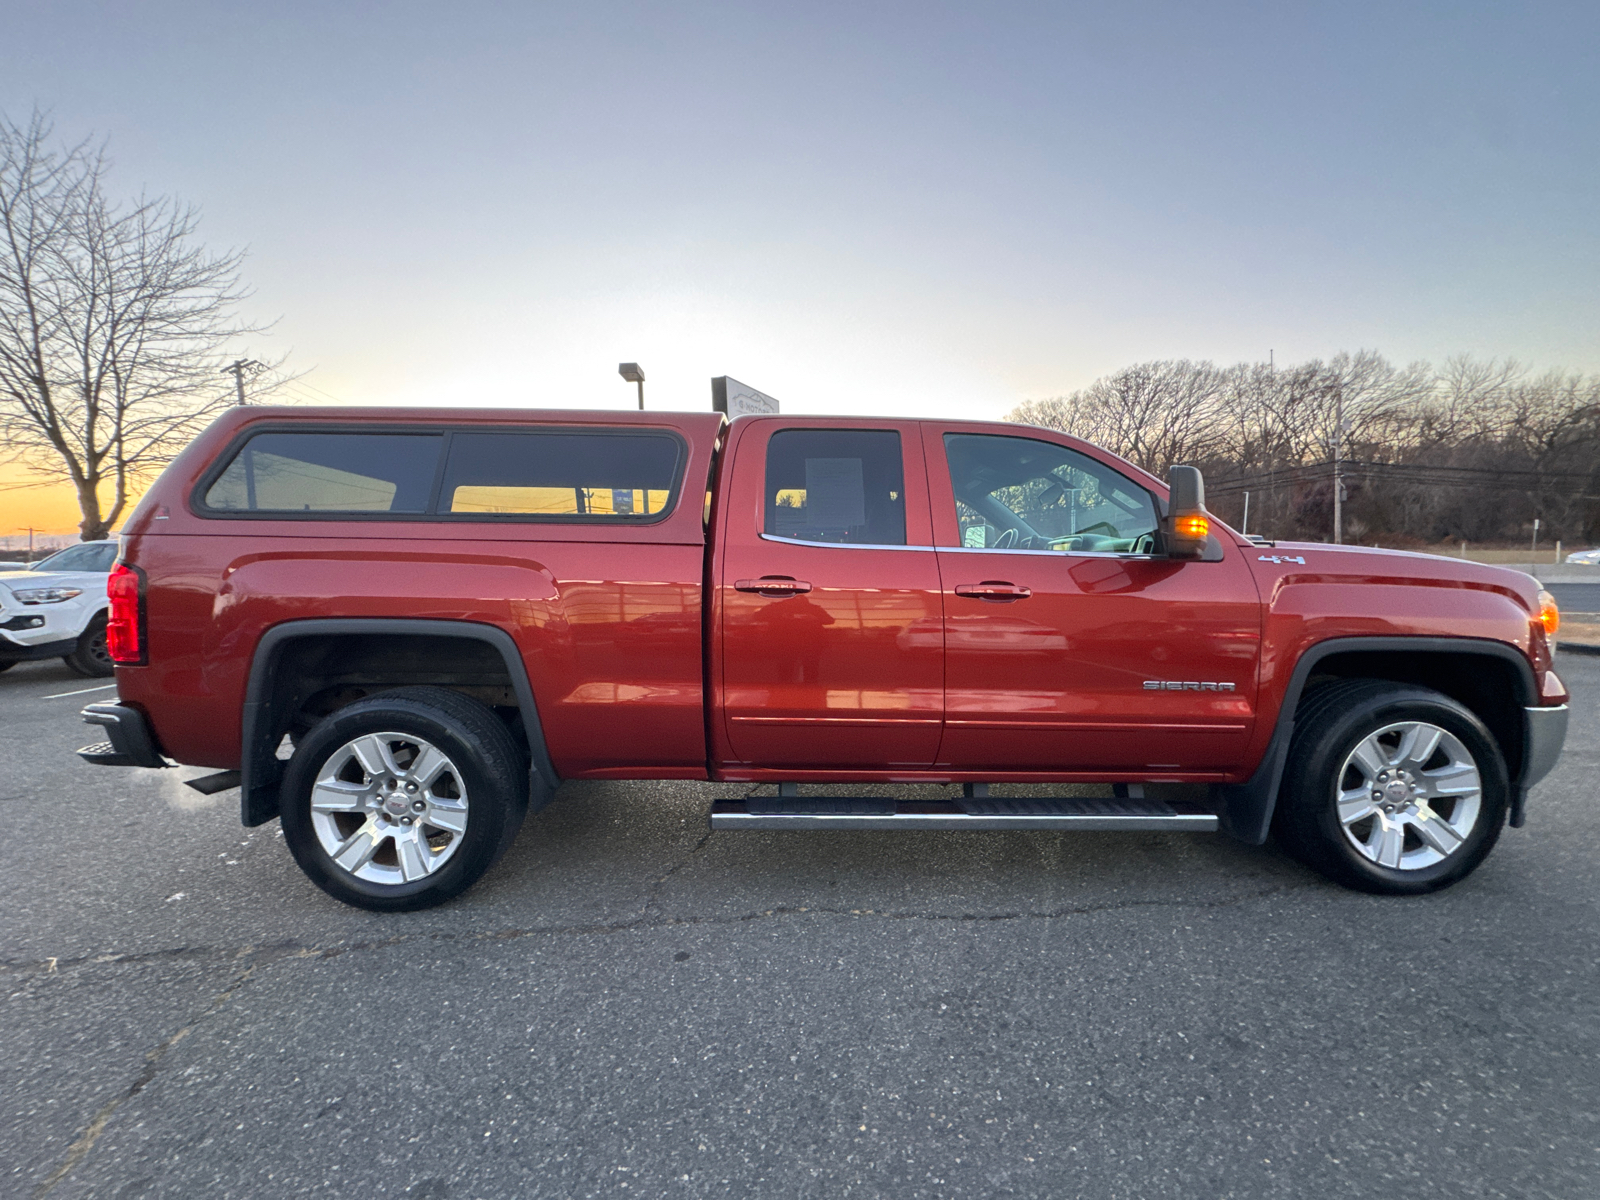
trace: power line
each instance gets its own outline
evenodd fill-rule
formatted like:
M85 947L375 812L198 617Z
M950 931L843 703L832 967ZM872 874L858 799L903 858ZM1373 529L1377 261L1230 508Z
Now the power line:
M1589 484L1595 477L1589 472L1535 470L1515 468L1481 468L1343 460L1336 476L1333 463L1320 463L1265 469L1226 477L1207 484L1208 493L1226 494L1268 486L1313 482L1343 476L1443 487L1495 487L1525 490L1560 484Z
M313 391L296 383L292 382L281 386L279 390L291 398L301 400L308 403L321 404L331 402L337 404L344 404L345 402L320 391L313 393Z
M346 401L327 392L301 379L292 380L294 386L317 394L327 401L337 404L344 405Z

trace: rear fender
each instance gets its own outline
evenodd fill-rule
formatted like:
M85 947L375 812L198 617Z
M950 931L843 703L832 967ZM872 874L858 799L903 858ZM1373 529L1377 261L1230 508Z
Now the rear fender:
M530 751L529 812L536 812L549 801L560 781L550 759L533 691L521 656L509 634L494 626L473 622L424 619L372 618L326 618L286 622L269 628L259 641L251 663L242 714L241 815L244 826L260 825L279 815L278 795L284 767L276 753L288 715L280 710L284 700L277 695L275 669L286 647L300 639L345 635L389 635L461 638L487 644L502 659L514 691Z

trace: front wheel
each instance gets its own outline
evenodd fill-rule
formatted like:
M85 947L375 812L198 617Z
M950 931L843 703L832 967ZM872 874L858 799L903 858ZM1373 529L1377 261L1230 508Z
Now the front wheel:
M1372 680L1345 680L1317 689L1300 705L1274 824L1282 842L1292 854L1334 881L1356 889L1383 894L1421 894L1449 886L1473 871L1494 847L1504 823L1510 788L1505 763L1497 743L1478 717L1455 700L1428 689Z
M115 674L115 664L110 655L107 642L107 615L101 612L93 618L80 636L73 652L63 657L64 663L73 671L86 677L109 677Z
M346 904L377 911L409 911L434 906L456 896L474 883L510 844L527 810L527 765L507 729L490 709L474 700L438 687L412 687L386 692L354 703L321 720L296 746L279 795L284 836L298 864L318 886Z

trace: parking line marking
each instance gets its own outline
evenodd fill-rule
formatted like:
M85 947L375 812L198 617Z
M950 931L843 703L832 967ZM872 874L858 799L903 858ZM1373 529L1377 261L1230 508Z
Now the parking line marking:
M94 687L45 696L44 699L64 698L117 687L116 683Z

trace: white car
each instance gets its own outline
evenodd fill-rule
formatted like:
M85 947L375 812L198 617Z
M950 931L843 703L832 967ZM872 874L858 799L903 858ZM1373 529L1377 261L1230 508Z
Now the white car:
M107 580L120 548L116 540L74 544L25 570L0 571L0 672L21 661L59 657L73 670L86 676L103 677L113 675L113 665L106 646Z
M1600 566L1600 549L1592 549L1585 551L1577 552L1567 555L1565 560L1568 564L1587 565L1595 565Z

